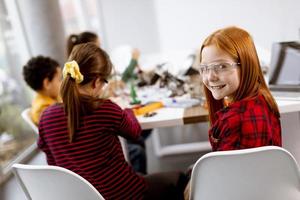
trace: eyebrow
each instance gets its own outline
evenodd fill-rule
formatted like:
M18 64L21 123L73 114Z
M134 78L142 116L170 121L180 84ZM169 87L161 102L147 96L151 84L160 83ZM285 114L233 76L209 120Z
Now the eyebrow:
M199 64L210 64L220 62L235 62L230 60L231 61L223 59L218 59L216 60L212 61L214 62L206 63L202 63L202 62Z

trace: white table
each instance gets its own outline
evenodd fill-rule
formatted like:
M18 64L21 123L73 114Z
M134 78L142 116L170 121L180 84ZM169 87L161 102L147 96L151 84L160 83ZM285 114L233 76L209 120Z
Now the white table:
M162 108L155 111L157 114L151 117L147 117L139 116L138 119L143 129L167 127L179 126L187 124L204 122L208 122L208 111L200 106L190 108L186 109L182 108ZM285 148L291 152L299 163L300 163L300 118L300 101L286 100L276 100L277 104L278 104L281 115L282 132L283 146ZM208 141L200 142L196 142L185 144L168 145L168 146L161 147L159 136L157 132L154 132L153 137L154 148L157 156L164 156L195 152L204 151L209 151L211 147Z
M147 117L139 116L137 117L141 125L142 129L146 129L155 128L175 126L188 124L193 123L204 122L208 120L208 111L200 106L185 109L183 108L162 108L155 111L157 114L151 117ZM278 103L280 113L282 114L298 112L300 111L300 101L284 100L277 100L277 105Z

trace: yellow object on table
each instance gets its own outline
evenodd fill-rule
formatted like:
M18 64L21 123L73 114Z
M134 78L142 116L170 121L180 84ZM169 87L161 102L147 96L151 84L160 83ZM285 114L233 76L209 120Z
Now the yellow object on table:
M150 103L144 106L137 108L133 108L133 111L135 115L143 115L147 113L152 112L158 109L163 107L163 104L160 102L152 102L154 103Z

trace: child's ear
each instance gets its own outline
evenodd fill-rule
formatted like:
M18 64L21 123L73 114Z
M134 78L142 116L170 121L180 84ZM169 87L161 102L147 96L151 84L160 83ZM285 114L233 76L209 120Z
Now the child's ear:
M43 81L43 89L48 90L50 86L50 82L48 78L45 78Z
M93 90L94 89L100 86L101 85L101 81L100 78L97 78L97 79L93 81L92 86Z

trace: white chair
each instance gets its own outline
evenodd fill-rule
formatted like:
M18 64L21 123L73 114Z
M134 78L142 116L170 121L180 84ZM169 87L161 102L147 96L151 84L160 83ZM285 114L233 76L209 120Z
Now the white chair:
M262 147L250 149L231 151L214 152L206 154L199 159L194 166L191 177L191 184L190 199L193 200L276 200L300 200L300 180L299 169L296 161L292 155L286 150L282 148L273 146L268 146L266 147Z
M86 180L84 178L73 172L64 168L55 166L33 165L14 164L12 168L13 172L24 192L28 200L84 200L104 200L100 193Z
M21 115L25 122L27 122L27 123L33 130L37 135L38 133L38 129L37 125L33 122L30 116L30 108L26 108L26 109L22 111Z
M118 136L120 143L122 148L123 154L127 163L131 164L129 154L129 152L126 139L120 136Z

